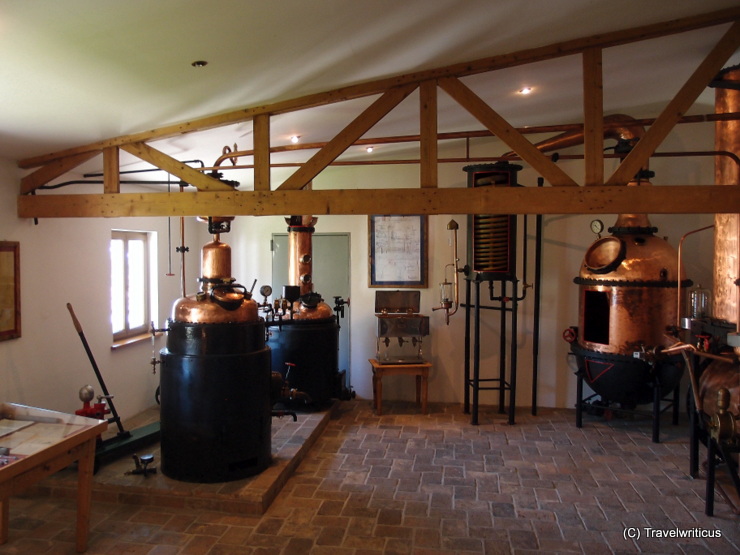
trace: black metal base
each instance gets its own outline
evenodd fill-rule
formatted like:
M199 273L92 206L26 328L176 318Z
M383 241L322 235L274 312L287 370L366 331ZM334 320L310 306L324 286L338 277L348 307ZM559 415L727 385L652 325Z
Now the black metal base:
M721 467L725 468L740 499L740 478L738 464L733 457L740 452L740 445L732 445L728 443L715 441L706 430L709 418L706 414L699 415L695 409L692 402L690 402L690 474L692 478L697 478L699 474L699 444L703 443L707 446L706 463L705 512L707 516L714 516L714 506L717 469ZM735 507L737 513L740 507Z
M716 470L721 464L725 467L739 496L740 494L740 478L738 475L738 465L733 458L733 454L740 453L740 447L729 445L709 437L707 444L707 458L705 504L705 514L712 517L714 513L714 500L716 481Z
M271 462L270 349L264 345L264 324L260 322L221 324L193 324L170 322L167 347L161 351L160 387L161 465L162 473L170 478L187 482L208 483L233 481L257 474L267 468Z
M473 401L471 411L471 404L469 400L470 394L467 395L463 411L466 414L471 414L471 424L478 425L478 415L479 409L478 396L481 391L499 391L502 398L508 390L510 400L508 408L504 406L504 402L500 401L498 408L498 414L508 414L508 424L515 424L515 404L512 399L512 389L510 383L499 378L466 379L466 390L472 392ZM497 385L483 385L488 383L493 383Z
M478 425L479 395L481 391L492 390L499 392L499 414L508 413L508 424L513 425L515 421L517 366L517 334L518 300L516 293L517 283L516 278L512 278L512 295L507 295L507 280L503 279L499 282L501 293L497 298L489 299L498 303L494 305L485 305L481 304L480 286L484 278L491 279L490 275L476 274L474 278L466 278L466 302L462 305L465 309L465 320L464 413L471 414L471 425ZM500 323L499 346L499 378L481 378L481 355L480 351L481 341L481 308L499 312ZM510 337L507 337L507 314L509 317L511 330ZM505 409L505 398L507 390L509 394L508 410ZM472 303L471 284L475 284L475 297ZM509 372L509 380L506 379L507 365ZM474 324L471 335L471 318ZM493 287L492 281L488 286ZM507 339L509 344L507 351Z
M342 397L341 384L343 380L338 368L339 326L334 317L317 320L301 320L287 321L277 325L268 325L269 337L267 343L271 350L272 371L280 372L291 388L295 388L306 395L297 401L288 403L291 408L306 410L320 410L327 407L331 400Z
M612 406L612 402L602 398L597 394L593 394L585 398L583 396L583 387L584 377L579 373L577 379L576 426L581 429L584 409L590 414L609 411L614 413L647 416L652 418L652 439L653 443L659 443L660 427L660 418L662 413L672 409L672 423L677 426L679 417L679 393L680 387L676 386L670 396L662 396L660 384L656 384L652 387L653 393L652 411L625 408ZM600 403L594 402L598 396Z

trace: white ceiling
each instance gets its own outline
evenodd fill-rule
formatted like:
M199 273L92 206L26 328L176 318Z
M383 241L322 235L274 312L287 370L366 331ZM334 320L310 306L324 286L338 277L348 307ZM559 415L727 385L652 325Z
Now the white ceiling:
M737 0L363 0L0 0L0 156L17 160L218 113L339 88L343 86L702 13L737 6ZM727 28L727 24L682 34L604 50L605 113L621 112L636 117L656 117ZM575 56L464 78L467 83L515 126L555 124L582 121L581 60ZM374 99L369 98L271 118L271 145L284 145L296 133L308 142L328 140ZM178 137L155 146L180 160L198 158L210 166L226 147L251 148L251 123L245 123L223 129ZM417 97L413 95L370 132L370 137L419 133ZM477 130L482 127L440 92L439 131ZM708 89L690 112L705 113L713 111L713 92ZM513 92L525 84L535 87L535 94L523 99ZM205 59L209 65L194 69L191 62ZM736 53L727 65L740 64L740 53ZM88 163L87 171L103 162Z

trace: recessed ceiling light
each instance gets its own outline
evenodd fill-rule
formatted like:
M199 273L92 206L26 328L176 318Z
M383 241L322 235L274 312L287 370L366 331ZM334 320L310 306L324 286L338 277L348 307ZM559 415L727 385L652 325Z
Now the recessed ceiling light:
M300 136L296 135L294 135L290 137L290 139L291 143L295 144L299 142L300 138Z
M520 89L517 92L522 95L527 95L533 92L533 88L528 86Z
M204 67L208 64L208 62L203 60L198 60L191 63L192 66L197 68Z
M372 153L374 149L374 147L373 146L370 146L366 147L366 152L368 153Z

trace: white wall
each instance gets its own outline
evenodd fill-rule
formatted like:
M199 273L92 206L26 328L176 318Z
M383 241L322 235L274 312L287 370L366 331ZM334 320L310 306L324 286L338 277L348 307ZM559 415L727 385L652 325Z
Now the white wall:
M21 241L22 338L0 342L0 399L71 412L80 406L77 390L88 382L98 389L92 369L65 306L68 301L73 305L119 412L126 418L153 404L158 377L151 370L152 343L148 342L110 351L108 243L112 227L157 231L160 263L159 325L163 324L175 299L180 296L179 259L173 255L174 277L167 277L167 218L101 219L41 219L38 225L16 216L16 196L20 174L12 161L0 161L0 239ZM577 322L577 286L573 284L585 252L595 237L589 230L589 222L597 216L544 216L544 238L540 361L538 406L573 407L576 382L561 331ZM465 263L466 216L455 215L429 216L429 288L422 290L422 311L431 317L432 330L425 347L434 366L429 393L431 402L463 402L463 309L445 326L443 313L430 310L438 303L437 287L452 256L446 224L452 217L460 224L459 241L461 263ZM352 335L351 377L358 397L371 398L372 392L368 361L375 353L374 289L367 288L368 237L366 216L320 216L316 227L318 232L349 232L351 236L351 304L347 309ZM232 224L232 232L221 238L232 246L234 278L249 287L256 277L259 286L271 282L270 235L287 229L283 217L238 217ZM314 181L314 188L416 187L418 183L418 166L330 167ZM704 184L713 182L712 158L687 160L655 159L651 167L657 174L654 183ZM520 308L517 405L531 405L532 293L530 289ZM688 276L709 288L711 281L711 232L692 236L686 243L685 259ZM681 125L661 150L712 149L712 125ZM652 216L651 221L674 247L685 232L713 223L712 216ZM196 291L200 247L209 240L203 224L187 218L186 244L191 248L187 260L189 294ZM498 314L484 314L483 370L498 375ZM440 187L465 187L466 176L460 163L440 165ZM413 381L401 378L384 381L385 399L413 399ZM521 184L535 187L537 177L525 168L518 177ZM579 162L562 162L563 167L579 179ZM172 219L173 243L178 244L179 219ZM497 397L492 392L482 396L482 403L495 404ZM615 222L614 214L601 216L607 228ZM519 278L531 283L534 266L530 259L528 275ZM275 170L273 180L279 184L286 170ZM492 154L483 141L476 148L489 151L471 154ZM528 252L534 252L531 233ZM330 299L331 291L318 291ZM164 344L160 337L156 351Z
M179 260L173 257L174 277L167 277L167 218L85 219L41 219L35 226L33 220L19 219L15 213L20 174L12 161L0 160L0 239L20 242L22 337L0 343L0 400L71 412L81 407L77 391L84 385L91 384L99 395L102 391L65 304L71 303L117 410L123 417L135 414L156 403L154 396L159 376L152 373L150 362L153 350L151 340L111 351L109 242L111 228L157 231L159 294L157 326L161 327L180 291ZM185 232L190 249L197 257L203 238L195 237L196 231ZM189 293L195 291L198 264L190 260ZM172 219L173 241L179 241L179 219ZM163 338L156 341L156 350L163 346ZM74 192L71 187L57 192Z

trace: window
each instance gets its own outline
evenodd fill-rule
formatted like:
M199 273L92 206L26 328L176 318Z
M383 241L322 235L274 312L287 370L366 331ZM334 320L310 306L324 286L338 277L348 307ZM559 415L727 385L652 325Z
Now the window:
M113 230L110 244L111 266L111 321L114 341L119 341L149 332L150 323L156 319L154 312L156 305L154 298L157 289L156 284L151 282L157 274L152 270L155 266L153 233L136 231Z

